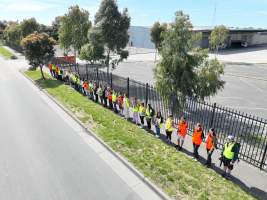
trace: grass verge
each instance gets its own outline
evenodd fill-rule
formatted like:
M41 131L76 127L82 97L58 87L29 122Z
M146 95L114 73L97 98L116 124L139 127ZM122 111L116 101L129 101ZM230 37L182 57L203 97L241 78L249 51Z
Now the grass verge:
M7 59L15 59L18 58L7 49L2 46L0 46L0 55Z
M148 178L162 189L170 196L175 199L186 199L190 200L194 199L203 200L209 199L214 200L239 200L255 199L252 196L230 181L225 180L219 175L212 170L208 169L184 154L176 151L174 148L170 147L138 127L131 123L123 119L112 112L95 103L90 101L86 98L69 87L56 80L41 80L41 76L39 71L28 71L24 73L59 101L68 109L72 111L85 125L89 127L115 151L119 153L129 161Z

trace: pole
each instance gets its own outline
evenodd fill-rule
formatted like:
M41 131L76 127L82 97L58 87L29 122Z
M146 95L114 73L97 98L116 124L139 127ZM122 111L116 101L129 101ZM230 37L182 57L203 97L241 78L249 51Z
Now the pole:
M216 107L216 103L214 103L213 107L211 120L210 123L210 127L213 127L214 119Z
M79 66L77 62L77 71L80 78Z
M99 86L99 75L98 70L100 69L96 68L97 70L97 75L96 73L97 77L97 82Z
M263 168L264 163L266 159L267 147L267 143L265 147L265 148L261 162L260 166L260 170L264 169Z
M148 83L146 83L146 87L145 98L145 103L147 107L148 101L148 85L149 87Z
M111 71L110 76L110 87L113 88L113 76Z
M127 81L127 94L129 98L129 82L130 80L128 76Z
M88 64L84 65L86 66L86 74L87 82L89 78L88 69Z

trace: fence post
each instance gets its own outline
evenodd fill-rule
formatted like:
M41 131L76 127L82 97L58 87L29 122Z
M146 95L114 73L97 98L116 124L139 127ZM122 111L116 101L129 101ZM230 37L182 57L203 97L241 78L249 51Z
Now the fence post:
M88 64L84 65L86 66L86 74L87 82L89 78L88 69Z
M148 102L148 85L149 87L148 83L146 83L146 87L145 98L145 103L147 106Z
M215 113L216 107L217 104L215 103L214 102L213 107L212 114L210 124L210 128L214 127L213 126Z
M130 80L128 76L127 81L127 92L128 98L130 96L129 91L129 82Z
M97 69L96 73L97 71L96 77L97 75L96 79L97 77L97 82L99 86L99 75L98 70L99 70L97 66L96 71Z
M79 66L78 62L77 64L77 71L80 78Z
M110 86L113 90L113 76L111 71L110 76Z
M265 148L261 162L260 166L260 170L264 169L263 168L264 163L266 158L267 148L267 143L265 147Z

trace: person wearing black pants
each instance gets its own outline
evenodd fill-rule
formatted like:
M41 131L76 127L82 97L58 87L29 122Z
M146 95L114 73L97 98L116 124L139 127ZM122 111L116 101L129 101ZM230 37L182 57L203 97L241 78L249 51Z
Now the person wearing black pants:
M199 157L198 150L200 146L200 145L195 144L193 143L194 157L196 159L200 158Z
M152 119L154 116L154 111L150 104L147 105L146 114L146 118L147 126L148 130L151 130L151 123Z
M215 132L213 128L212 127L209 131L208 136L206 138L206 144L207 156L207 160L206 165L207 167L211 167L212 160L211 159L214 149L217 148L217 141Z
M107 98L108 96L107 91L107 87L105 86L103 90L102 96L104 107L107 107Z
M199 123L198 123L195 128L193 134L192 138L193 146L194 154L194 158L197 159L199 158L198 150L201 144L204 137L204 135L201 124Z

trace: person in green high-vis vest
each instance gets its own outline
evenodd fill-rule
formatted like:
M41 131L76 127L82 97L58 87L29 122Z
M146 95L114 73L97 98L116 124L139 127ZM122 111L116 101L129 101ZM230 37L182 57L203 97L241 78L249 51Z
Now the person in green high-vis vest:
M233 166L236 160L238 160L238 156L240 147L240 144L236 142L235 143L234 136L230 135L229 135L227 139L227 142L224 144L223 149L221 155L221 160L223 164L223 172L222 176L224 177L228 177L233 169Z

